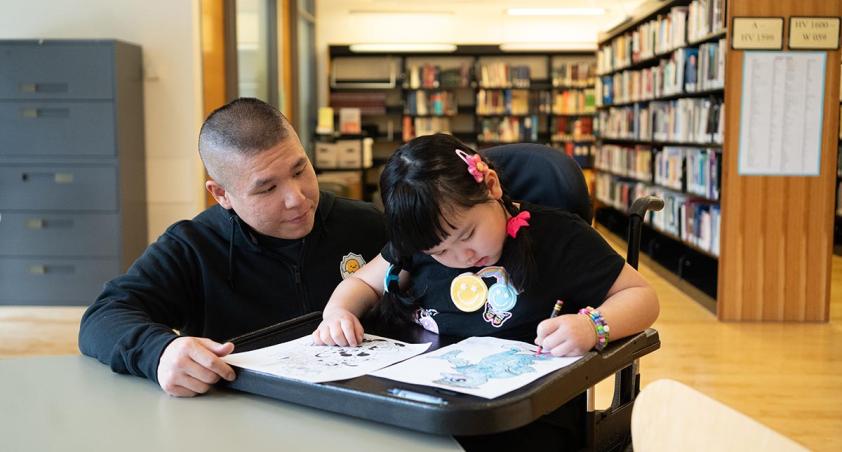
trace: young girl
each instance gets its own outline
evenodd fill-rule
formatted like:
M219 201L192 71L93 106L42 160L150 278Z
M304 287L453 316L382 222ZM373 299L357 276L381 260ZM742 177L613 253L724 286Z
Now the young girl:
M388 319L413 321L436 333L465 337L487 335L520 340L530 340L555 356L578 355L651 326L659 311L656 294L646 281L616 253L592 227L575 215L560 210L511 200L501 185L497 173L482 156L448 134L418 137L399 148L386 164L380 182L390 241L376 258L338 285L323 312L323 321L312 335L317 344L354 346L362 342L363 330L359 318L374 307ZM549 319L557 300L563 300L562 315Z

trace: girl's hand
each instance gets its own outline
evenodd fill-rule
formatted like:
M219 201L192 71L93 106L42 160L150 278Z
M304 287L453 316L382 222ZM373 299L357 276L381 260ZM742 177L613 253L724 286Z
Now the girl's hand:
M591 350L596 344L596 334L594 326L590 319L584 315L574 314L568 314L545 320L540 323L537 328L537 337L534 342L543 348L543 351L548 352L555 356L580 356Z
M362 343L364 330L359 320L354 314L347 310L343 309L332 309L323 313L323 320L316 330L312 334L314 343L317 345L357 346Z

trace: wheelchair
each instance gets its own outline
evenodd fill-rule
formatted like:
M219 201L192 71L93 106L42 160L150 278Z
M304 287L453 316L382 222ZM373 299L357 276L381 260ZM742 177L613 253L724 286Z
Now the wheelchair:
M593 220L593 208L583 172L576 160L559 150L545 145L521 143L496 146L481 151L492 163L500 176L501 182L514 200L519 199L572 212L591 225ZM587 389L585 425L581 428L585 435L581 443L587 450L622 450L631 443L631 415L635 400L640 391L639 359L634 356L628 356L623 367L614 371L615 377L614 393L611 406L604 410L595 410L595 385ZM664 201L654 196L645 196L634 201L629 211L628 245L626 260L633 268L638 269L641 231L646 212L662 210ZM657 334L652 328L637 335L639 336ZM631 341L636 338L632 337L621 341Z

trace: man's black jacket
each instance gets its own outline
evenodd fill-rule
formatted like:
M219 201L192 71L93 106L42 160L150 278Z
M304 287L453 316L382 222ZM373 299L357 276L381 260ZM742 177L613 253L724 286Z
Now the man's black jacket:
M386 241L382 215L369 204L337 197L322 191L313 229L304 239L282 240L259 235L233 213L217 205L208 209L193 219L175 223L132 264L127 273L107 283L95 303L88 308L82 319L79 340L80 351L110 365L115 372L135 374L156 381L159 358L164 349L178 335L206 337L221 341L323 308L333 290L343 277L377 255Z

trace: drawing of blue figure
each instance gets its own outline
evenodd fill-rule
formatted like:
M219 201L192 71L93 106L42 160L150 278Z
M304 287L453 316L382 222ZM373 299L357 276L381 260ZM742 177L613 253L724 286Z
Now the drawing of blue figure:
M478 363L474 364L458 356L462 351L455 350L435 358L447 360L453 367L455 372L442 374L442 378L434 381L435 383L465 388L477 388L494 378L500 379L513 377L528 373L535 372L535 368L531 365L536 361L542 361L550 358L546 355L538 355L515 348L510 348L509 350L484 357Z

